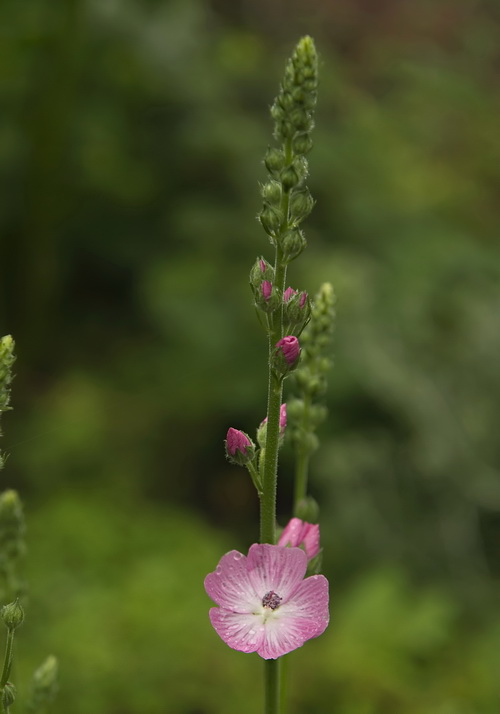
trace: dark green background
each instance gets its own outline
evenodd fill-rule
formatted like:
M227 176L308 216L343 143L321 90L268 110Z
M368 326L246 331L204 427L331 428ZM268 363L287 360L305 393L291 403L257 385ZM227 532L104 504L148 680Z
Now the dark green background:
M255 218L259 210L258 183L265 175L261 161L273 131L268 112L289 54L301 34L313 34L321 56L321 83L309 185L318 205L305 225L310 247L290 269L290 285L314 293L322 281L331 280L338 296L333 369L321 449L312 461L311 490L320 502L326 573L331 581L332 622L326 634L290 657L290 714L497 714L500 706L498 593L500 529L499 439L500 399L499 83L499 5L478 0L307 0L212 0L4 0L0 8L0 223L0 332L15 335L18 354L12 413L5 417L3 447L10 455L0 483L21 491L28 520L30 602L17 645L16 685L25 692L30 669L50 652L61 658L61 693L53 714L255 714L261 702L260 658L230 651L210 628L203 578L230 547L245 550L257 539L257 502L247 475L224 460L223 439L229 425L252 432L265 413L267 347L253 310L246 276L257 254L271 259L270 245ZM288 516L293 460L284 448L280 484L281 523Z

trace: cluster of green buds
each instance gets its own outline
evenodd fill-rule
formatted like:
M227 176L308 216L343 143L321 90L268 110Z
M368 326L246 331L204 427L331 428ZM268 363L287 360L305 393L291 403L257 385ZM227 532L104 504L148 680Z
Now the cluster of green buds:
M325 283L320 288L311 311L311 318L301 337L302 353L301 363L293 375L293 384L295 396L289 403L292 442L297 450L311 454L317 449L318 441L315 432L319 424L326 418L327 412L326 407L317 401L324 396L327 386L327 375L332 363L329 356L334 327L335 310L334 312L335 295L330 283Z
M15 361L14 348L14 339L9 335L0 338L0 420L3 413L11 408L9 405L10 401L10 387L12 379L12 367ZM0 471L3 467L4 463L4 458L0 452ZM0 437L2 432L0 427Z
M314 202L306 185L308 166L306 155L312 147L313 112L316 104L318 64L314 43L310 37L304 37L298 44L285 69L285 75L278 94L271 110L271 115L275 123L274 138L281 143L281 147L269 147L264 160L269 176L267 181L262 187L263 208L259 215L260 222L272 242L281 252L286 263L297 257L306 246L305 236L299 226L312 210Z
M317 96L317 57L313 39L304 36L299 42L286 66L284 78L271 110L274 121L274 137L280 145L268 148L264 161L268 174L267 180L261 187L263 206L259 216L260 222L275 249L275 266L271 266L264 258L258 258L250 273L250 283L257 309L264 314L268 333L281 337L292 336L299 337L309 319L311 306L307 293L285 286L286 266L306 248L306 239L300 225L312 210L314 203L306 183L308 168L306 156L312 146L313 115ZM291 369L289 363L286 372Z

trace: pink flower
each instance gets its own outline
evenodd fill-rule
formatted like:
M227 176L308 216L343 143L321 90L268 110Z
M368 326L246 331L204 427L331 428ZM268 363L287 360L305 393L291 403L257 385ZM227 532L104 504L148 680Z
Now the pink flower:
M306 641L323 633L329 623L328 598L328 580L322 575L314 575L304 579L307 566L307 557L303 550L267 544L255 544L250 547L247 557L234 549L222 557L215 571L207 575L205 582L206 592L219 607L211 608L209 614L212 625L221 638L233 649L247 653L256 652L265 659L275 659L303 645Z
M300 355L300 345L298 339L294 336L286 336L279 340L276 344L276 348L282 352L285 359L288 365L294 365L297 361Z
M293 295L297 294L297 291L290 287L288 287L285 291L283 295L283 300L285 303L288 302Z
M266 280L262 282L261 287L262 294L265 300L268 301L271 295L272 291L272 285L270 281Z
M319 553L320 547L319 548L320 538L319 525L309 523L298 518L292 518L284 529L277 545L284 546L298 547L303 546L308 559L309 560L313 558Z
M233 458L238 450L243 456L247 453L247 448L251 446L251 442L247 436L241 431L230 427L227 433L226 442L227 453Z

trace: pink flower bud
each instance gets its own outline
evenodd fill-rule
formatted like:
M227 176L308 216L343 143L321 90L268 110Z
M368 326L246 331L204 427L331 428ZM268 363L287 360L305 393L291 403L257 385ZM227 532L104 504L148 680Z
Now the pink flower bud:
M306 522L296 518L292 518L285 528L278 542L279 546L303 547L309 560L318 555L320 548L320 538L319 525Z
M300 297L299 302L299 306L301 309L304 308L305 302L306 304L307 298L308 296L306 291L303 291Z
M287 408L286 403L281 404L280 413L280 436L284 435L287 423Z
M283 295L283 300L285 303L288 302L293 295L297 294L297 291L290 287L288 287L285 291Z
M300 354L300 347L299 340L294 336L290 335L284 337L276 343L276 348L281 351L288 365L292 366L298 361Z
M261 258L259 262L260 269L262 273L265 273L266 269L266 264L265 260Z
M251 446L251 443L248 437L241 431L230 427L227 433L226 444L227 451L229 456L234 457L238 451L245 456L247 452L247 448Z
M287 410L286 403L283 403L280 408L279 429L279 436L281 440L284 437L286 428L287 420ZM259 444L263 447L265 446L267 418L267 415L259 426L258 433L258 438Z
M265 300L268 301L271 295L272 291L272 285L270 281L266 280L262 282L261 287L262 294Z

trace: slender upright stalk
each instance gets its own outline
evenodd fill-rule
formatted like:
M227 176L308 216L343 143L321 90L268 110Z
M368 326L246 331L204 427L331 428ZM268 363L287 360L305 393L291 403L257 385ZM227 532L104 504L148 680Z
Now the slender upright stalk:
M307 496L307 487L310 457L310 451L303 441L297 446L296 458L293 513L297 516L299 505ZM304 399L304 406L302 416L302 422L299 428L305 434L309 433L310 427L309 419L310 409L310 399L307 395Z
M0 682L0 689L4 689L3 688L7 682L9 677L13 659L14 630L9 629L7 633L6 647L3 668L1 677Z

